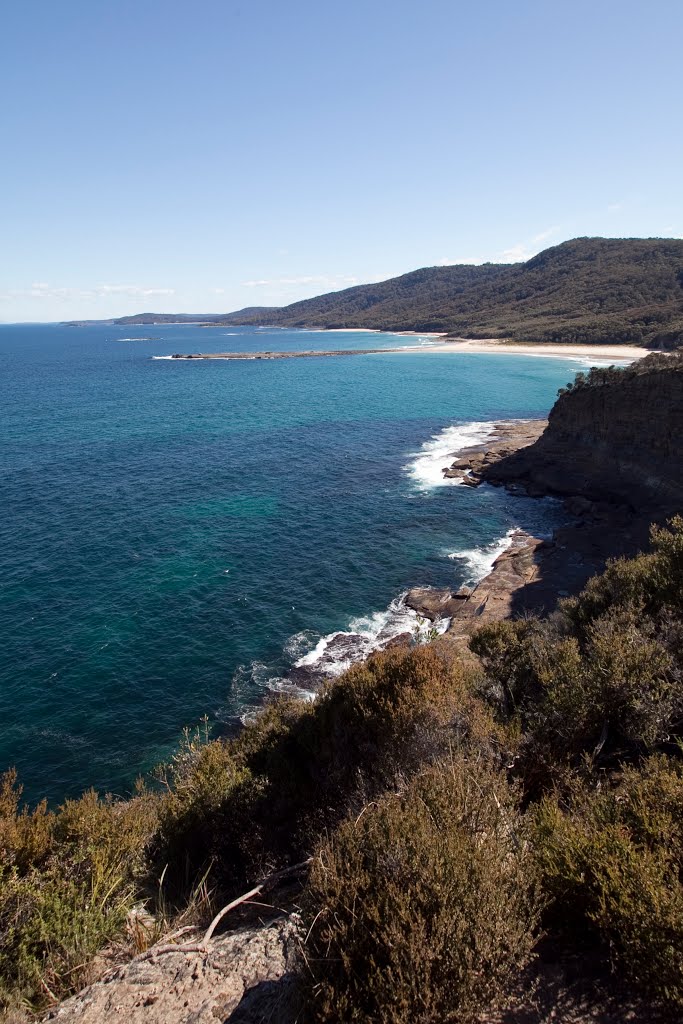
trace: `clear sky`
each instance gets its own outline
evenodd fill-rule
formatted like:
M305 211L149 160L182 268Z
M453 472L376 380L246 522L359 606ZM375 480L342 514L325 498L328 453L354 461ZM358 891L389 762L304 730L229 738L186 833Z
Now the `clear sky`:
M523 259L544 247L577 235L683 235L683 2L675 0L310 0L8 0L0 17L0 321L96 318L145 311L221 312L255 304L276 304L438 263Z

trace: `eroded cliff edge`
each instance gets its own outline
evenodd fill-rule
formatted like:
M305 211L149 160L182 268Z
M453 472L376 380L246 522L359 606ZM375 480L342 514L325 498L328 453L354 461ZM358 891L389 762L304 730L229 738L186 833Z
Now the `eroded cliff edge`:
M547 428L536 441L481 469L481 479L496 484L521 484L531 492L583 497L588 500L623 504L635 512L650 508L659 514L680 509L683 505L683 352L671 355L652 355L624 369L592 369L588 375L579 374L575 384L562 391L549 416Z
M487 621L530 613L549 614L559 598L579 592L590 577L602 571L609 558L632 555L648 546L650 525L662 522L683 508L683 352L670 355L654 354L626 368L593 369L561 392L547 420L497 424L489 442L463 452L443 473L471 487L486 483L538 497L549 495L564 498L575 522L558 530L550 542L517 531L508 550L495 562L492 572L471 591L450 592L415 589L408 594L407 603L426 618L451 617L449 637L465 642L473 629Z

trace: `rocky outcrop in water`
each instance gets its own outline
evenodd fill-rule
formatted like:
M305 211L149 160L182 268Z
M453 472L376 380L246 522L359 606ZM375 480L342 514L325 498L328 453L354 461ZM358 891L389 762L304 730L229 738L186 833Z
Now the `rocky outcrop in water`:
M483 443L466 448L461 451L457 460L448 468L443 471L445 477L459 480L463 485L475 487L482 482L486 473L494 469L497 464L522 448L532 444L540 437L547 425L547 420L512 420L496 423L492 432Z
M538 580L541 574L539 554L554 547L553 542L532 536L523 530L515 530L510 539L510 545L495 561L490 573L473 588L464 587L456 591L437 588L414 588L407 593L405 600L406 605L430 621L448 618L450 622L447 636L451 639L468 638L474 629L486 623L506 617L512 613L514 600L521 589Z
M505 486L512 493L563 496L574 523L556 531L551 543L528 538L505 553L454 616L449 631L463 635L485 619L551 611L559 597L578 592L592 575L602 571L608 558L632 555L647 548L650 523L663 521L683 508L683 354L651 355L625 369L593 369L561 393L547 421L499 423L485 443L464 452L445 473L472 487L485 483Z

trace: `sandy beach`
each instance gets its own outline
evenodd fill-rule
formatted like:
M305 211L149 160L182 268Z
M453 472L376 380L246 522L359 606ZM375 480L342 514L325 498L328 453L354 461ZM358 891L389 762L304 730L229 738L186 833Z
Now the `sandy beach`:
M611 345L596 345L537 343L515 342L497 338L483 339L468 339L462 338L447 340L447 335L442 332L429 332L407 331L385 332L364 328L348 328L330 329L322 328L323 333L391 333L403 337L418 337L426 339L441 339L440 343L427 346L406 346L405 348L384 350L413 353L417 352L495 354L506 353L541 357L568 358L572 359L595 358L601 361L614 359L619 362L631 362L648 355L650 350L641 347L615 344Z
M622 345L579 345L520 343L489 339L477 340L459 339L426 346L407 346L403 349L391 350L398 352L442 353L447 352L462 354L504 354L576 359L593 358L601 361L610 360L621 362L632 362L649 354L649 350L641 347Z
M408 345L394 348L288 351L233 352L207 353L186 353L151 357L152 359L197 360L271 360L348 356L402 354L504 354L551 358L560 358L585 361L588 366L592 360L602 363L616 362L624 364L630 363L649 354L647 349L629 346L522 344L485 340L481 341L468 341L438 342L428 345L412 346Z

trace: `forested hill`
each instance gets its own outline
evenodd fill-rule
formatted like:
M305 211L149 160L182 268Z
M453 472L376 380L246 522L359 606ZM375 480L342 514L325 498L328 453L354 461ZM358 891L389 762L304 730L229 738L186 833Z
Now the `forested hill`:
M683 240L578 238L547 249L523 264L458 265L423 269L379 283L358 286L240 318L230 315L222 323L271 324L290 327L365 328L388 330L442 331L470 338L501 337L532 341L647 344L667 347L683 343Z
M195 314L163 313L141 313L103 320L82 320L65 322L65 326L111 325L118 326L152 325L193 323L212 324L224 321L229 318L231 322L235 322L235 318L244 318L267 315L273 307L250 306L230 313L212 314L199 313Z

